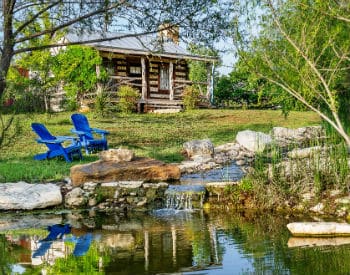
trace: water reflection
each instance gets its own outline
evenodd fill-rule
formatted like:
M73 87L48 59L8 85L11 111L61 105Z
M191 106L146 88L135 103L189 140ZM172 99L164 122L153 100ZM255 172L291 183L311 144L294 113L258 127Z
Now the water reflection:
M249 213L220 212L208 213L201 211L178 211L171 213L156 211L146 215L137 213L123 217L112 215L97 215L71 214L61 215L61 224L72 224L71 232L47 242L51 244L44 255L37 252L44 243L39 241L51 236L43 230L22 230L8 231L0 236L0 274L117 274L121 275L132 274L211 274L349 274L350 270L350 244L337 246L326 244L321 247L288 247L289 234L285 227L288 221L281 217Z

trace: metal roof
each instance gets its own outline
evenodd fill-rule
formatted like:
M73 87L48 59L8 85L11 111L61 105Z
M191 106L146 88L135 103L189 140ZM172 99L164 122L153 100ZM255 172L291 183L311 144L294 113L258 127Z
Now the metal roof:
M69 33L66 37L69 42L87 41L86 45L90 45L98 50L119 53L141 55L175 58L188 59L204 61L216 61L218 58L207 56L193 55L179 45L171 41L161 42L156 36L150 35L138 35L123 33L108 33L103 34L97 33L81 34ZM97 41L97 40L106 39L103 41Z

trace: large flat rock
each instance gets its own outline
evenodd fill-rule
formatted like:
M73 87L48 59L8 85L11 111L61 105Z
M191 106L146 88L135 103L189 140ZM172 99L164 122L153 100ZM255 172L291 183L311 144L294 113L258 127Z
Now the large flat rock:
M87 164L71 166L71 178L73 186L79 186L87 182L101 182L99 183L118 181L137 181L152 182L176 180L180 179L181 173L179 167L176 165L169 164L156 160L148 158L135 158L133 161L127 162L99 161Z
M25 182L18 182L16 183L6 183L0 184L0 210L25 210L40 209L52 206L60 205L62 202L62 195L60 189L60 187L54 184L29 184Z
M292 234L292 235L297 236L350 236L350 224L346 223L328 222L295 222L287 224L287 227Z

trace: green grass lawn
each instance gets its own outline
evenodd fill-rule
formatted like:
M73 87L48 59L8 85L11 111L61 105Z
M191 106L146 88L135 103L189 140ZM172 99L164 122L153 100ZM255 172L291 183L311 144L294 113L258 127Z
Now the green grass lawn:
M180 152L184 142L195 139L204 139L208 138L216 145L234 141L237 132L248 129L268 133L273 127L278 126L294 128L310 125L320 124L320 119L316 114L309 112L293 112L285 119L281 111L267 110L198 110L194 111L175 114L142 114L122 115L118 114L110 118L94 118L92 114L87 114L91 127L106 129L111 133L108 139L110 148L116 148L120 147L132 149L139 156L146 156L169 162L180 162L183 158ZM71 124L70 119L71 113L66 112L48 115L44 114L34 114L18 115L22 128L22 133L15 138L8 147L0 149L0 182L10 182L22 180L30 182L52 181L61 179L69 175L69 168L73 165L97 160L97 155L84 156L84 161L75 160L71 165L62 160L33 161L34 154L47 151L45 145L38 144L35 140L36 136L31 130L30 123L35 122L43 122L53 135L70 135Z

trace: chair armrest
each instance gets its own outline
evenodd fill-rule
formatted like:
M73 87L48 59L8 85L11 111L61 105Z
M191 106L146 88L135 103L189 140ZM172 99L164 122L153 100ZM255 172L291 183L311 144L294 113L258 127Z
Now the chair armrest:
M85 132L76 130L75 129L71 129L71 132L80 136L82 136L86 134Z
M36 140L38 143L53 144L60 144L64 142L66 140L61 139L49 140L40 139L36 139Z
M56 136L57 139L68 140L78 140L78 137L68 136Z
M89 128L96 133L101 134L109 134L109 132L105 130L96 128Z

